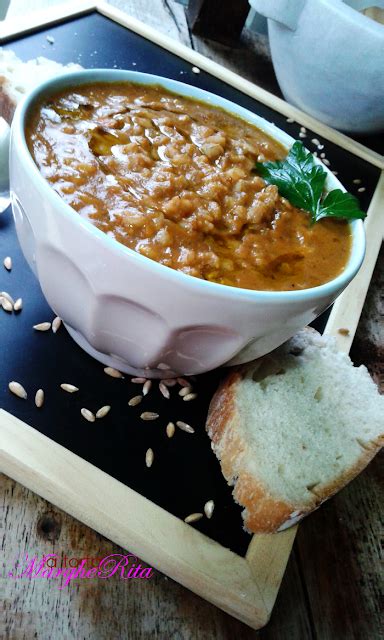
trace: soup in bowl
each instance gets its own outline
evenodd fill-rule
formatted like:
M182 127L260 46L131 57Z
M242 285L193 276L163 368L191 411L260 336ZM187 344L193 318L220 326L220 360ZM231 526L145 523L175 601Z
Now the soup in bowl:
M199 373L227 363L246 362L273 349L322 312L345 287L358 270L364 255L364 234L361 221L322 220L313 225L307 212L294 206L253 170L256 162L284 159L294 140L258 116L222 98L172 80L135 72L111 70L90 70L73 73L44 83L25 99L16 112L12 128L11 151L11 191L17 231L26 258L40 280L45 297L79 345L102 362L127 372L156 376ZM326 189L342 187L327 168Z

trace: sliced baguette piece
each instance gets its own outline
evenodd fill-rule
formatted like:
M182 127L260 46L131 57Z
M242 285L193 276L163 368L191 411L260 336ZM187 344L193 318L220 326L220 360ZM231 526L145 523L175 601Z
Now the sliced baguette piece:
M365 366L354 367L348 355L337 351L334 338L322 336L312 329L305 329L267 356L243 366L229 374L215 394L210 405L206 427L212 442L212 448L221 463L222 474L233 488L234 499L243 507L244 528L250 532L277 532L292 526L351 481L369 462L384 444L384 396L380 395Z
M21 98L41 82L55 76L71 71L82 69L80 65L72 63L64 65L51 60L44 57L40 57L24 62L17 57L13 51L0 48L0 115L10 124L17 105Z

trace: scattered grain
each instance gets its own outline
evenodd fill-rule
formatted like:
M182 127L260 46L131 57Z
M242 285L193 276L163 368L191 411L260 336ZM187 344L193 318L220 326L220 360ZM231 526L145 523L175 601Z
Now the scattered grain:
M105 417L109 412L112 406L106 405L102 407L96 412L96 418L100 419Z
M150 411L146 411L141 414L140 417L142 420L147 421L155 420L159 418L159 414Z
M316 138L314 138L310 141L316 146L320 145L320 141Z
M184 394L183 401L189 401L193 400L197 398L197 393L189 393L185 395Z
M164 370L170 370L171 368L168 364L161 362L157 365L157 369Z
M60 386L63 390L69 393L73 393L79 391L79 388L69 383L62 383Z
M21 311L23 304L22 298L18 298L15 302L13 307L15 312Z
M6 291L2 291L1 293L0 291L0 298L4 298L8 300L14 307L15 302L11 295L7 292Z
M365 192L366 188L365 187L361 187L356 190L360 193L361 193Z
M11 302L7 299L4 297L0 297L0 303L3 309L7 312L11 313L13 310L13 306Z
M4 258L3 264L6 270L10 271L12 268L12 260L10 256L8 256Z
M27 399L27 393L23 386L19 383L15 381L11 381L8 386L10 391L15 395L23 399Z
M147 379L143 386L142 393L143 396L146 396L149 392L151 388L152 384L152 381Z
M191 387L183 387L178 391L179 396L183 397L190 394L191 392Z
M168 387L172 387L176 385L177 383L176 379L172 378L168 378L170 379L162 379L161 381L164 385Z
M91 411L86 408L81 408L81 414L87 421L91 422L95 422L95 416Z
M325 158L326 155L323 151L321 154L320 152L320 157L321 159Z
M41 331L44 332L50 330L51 326L51 323L49 322L41 322L43 323L39 323L33 326L33 329L37 331Z
M43 389L38 389L35 395L35 404L37 408L41 408L44 402L44 393Z
M178 377L177 380L178 384L181 386L185 387L189 387L191 386L190 382L185 379L186 378Z
M167 425L166 429L166 433L168 437L169 438L173 437L173 436L175 432L175 426L173 422L169 422Z
M124 378L123 374L119 371L116 369L112 367L106 367L105 366L104 371L108 376L115 378Z
M306 138L306 134L304 132L300 131L299 133L299 137L302 138Z
M323 159L323 164L327 166L330 166L330 161L328 159L324 158Z
M194 428L188 424L183 421L177 421L176 424L177 427L186 432L192 434L195 432Z
M159 385L159 389L161 393L165 398L169 399L170 397L170 393L168 387L162 382L160 382Z
M361 184L361 179L353 179L353 183L356 184Z
M189 515L184 519L185 524L186 523L190 523L189 524L196 522L202 518L204 514L200 513L193 513Z
M131 378L131 382L135 384L144 384L146 382L146 378L141 377Z
M306 129L303 125L302 127L301 125L300 130L302 133L306 133Z
M192 72L196 74L199 74L200 73L200 69L198 67L194 66L192 68Z
M58 316L56 316L52 322L52 331L55 335L56 334L62 323L62 321L60 317Z
M146 466L148 467L148 468L152 466L154 458L154 453L152 449L150 448L148 448L146 452L145 459Z
M286 122L289 123L293 123L295 122L293 118L286 118Z
M53 45L55 42L55 40L53 36L48 35L47 37L46 35L46 39L48 43Z
M142 395L138 395L133 397L128 401L128 405L131 406L135 406L139 404L142 400L143 396Z
M210 500L206 502L204 506L204 512L207 518L210 519L212 516L214 509L215 505L213 500Z

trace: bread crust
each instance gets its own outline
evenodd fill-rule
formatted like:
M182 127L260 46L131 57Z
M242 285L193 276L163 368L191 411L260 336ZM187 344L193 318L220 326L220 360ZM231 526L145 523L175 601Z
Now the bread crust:
M236 502L244 507L242 514L245 530L251 533L272 533L288 528L319 507L322 503L344 487L363 470L384 444L384 434L369 443L361 443L362 452L354 465L338 475L332 482L316 486L312 492L313 497L300 504L285 501L272 494L267 486L261 482L259 478L247 471L243 464L244 452L249 448L240 428L240 417L236 402L237 390L247 372L251 369L255 369L255 362L236 368L222 383L213 397L209 408L206 425L212 448L220 462L222 472L229 485L233 487L233 496Z

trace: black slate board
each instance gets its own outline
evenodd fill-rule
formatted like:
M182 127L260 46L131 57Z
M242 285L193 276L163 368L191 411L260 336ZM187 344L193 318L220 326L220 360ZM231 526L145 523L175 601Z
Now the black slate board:
M241 555L245 554L250 538L242 529L240 510L234 503L204 430L205 419L210 399L225 371L220 370L198 377L194 386L199 395L196 401L184 403L174 389L170 401L163 398L154 383L151 391L139 407L128 407L128 399L139 392L141 388L126 379L116 380L105 375L102 365L83 352L71 339L63 327L55 334L33 332L32 325L53 318L53 314L44 299L38 283L26 264L18 245L11 214L9 209L0 219L0 258L11 254L14 266L10 274L0 266L0 289L24 300L24 309L18 314L0 313L0 406L54 440L182 519L191 512L201 511L207 499L214 499L216 507L213 518L200 520L194 526L210 537ZM285 117L205 72L193 74L191 64L97 13L92 13L33 33L3 45L25 60L42 55L63 63L78 62L85 67L117 67L158 74L198 86L223 96L259 114L294 136L298 137L299 125L287 123ZM359 195L362 206L367 208L380 174L380 170L331 143L324 142L326 154L341 181L353 194L358 191L352 179L359 178L367 191ZM80 407L87 407L94 411L105 404L111 404L112 410L106 418L90 425L80 415ZM184 420L197 428L194 436L177 430L174 438L168 440L164 428L169 420ZM29 392L28 401L19 400L8 392L8 383L11 379L21 382ZM43 409L34 407L33 396L38 387L45 389L46 399ZM138 417L143 410L157 411L162 418L153 422L144 422ZM70 395L59 389L61 382L69 382L80 387L79 393ZM148 446L155 451L155 460L152 469L145 468L144 457ZM309 132L304 142L315 151L310 139L320 137ZM324 327L327 313L315 323L319 331ZM54 37L54 44L48 44L47 35Z

